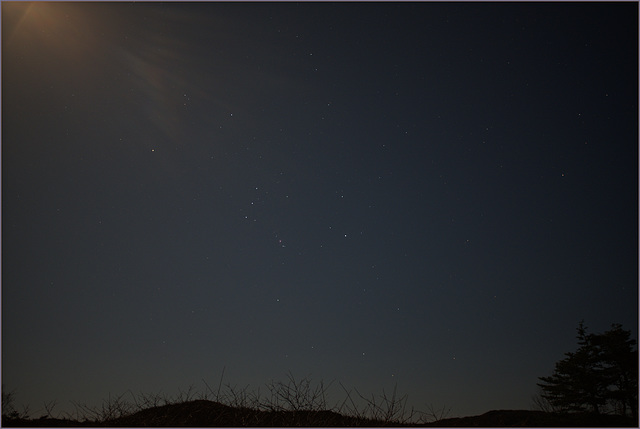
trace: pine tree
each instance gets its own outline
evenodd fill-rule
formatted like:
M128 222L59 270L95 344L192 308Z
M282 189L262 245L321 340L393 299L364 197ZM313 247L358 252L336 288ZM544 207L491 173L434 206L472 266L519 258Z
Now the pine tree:
M591 412L599 414L611 406L617 406L618 414L627 415L627 406L633 417L637 420L638 354L633 348L635 341L630 339L630 332L622 329L621 325L613 324L611 330L601 334L589 334L582 321L578 327L578 349L573 353L565 353L566 358L556 363L553 374L549 377L538 377L543 382L538 384L542 389L542 398L558 410L569 412Z
M635 420L638 416L638 351L633 349L636 342L630 338L630 332L623 330L621 325L615 323L610 330L601 335L594 336L593 341L594 345L598 350L603 373L603 382L608 389L605 393L607 400L618 405L621 414L627 414L627 407Z

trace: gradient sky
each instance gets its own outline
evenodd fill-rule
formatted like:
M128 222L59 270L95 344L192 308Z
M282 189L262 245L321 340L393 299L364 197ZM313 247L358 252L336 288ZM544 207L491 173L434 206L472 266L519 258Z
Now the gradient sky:
M224 368L226 382L254 390L273 379L285 381L287 372L333 383L336 401L344 399L338 381L369 396L396 387L417 408L450 406L452 416L479 414L494 409L531 409L538 376L550 375L557 360L576 348L576 327L583 318L591 332L602 332L619 322L637 339L638 307L638 3L505 4L419 3L194 3L2 3L2 383L39 418L44 402L57 400L56 411L74 410L70 401L93 403L125 391L172 394L193 386L216 385Z

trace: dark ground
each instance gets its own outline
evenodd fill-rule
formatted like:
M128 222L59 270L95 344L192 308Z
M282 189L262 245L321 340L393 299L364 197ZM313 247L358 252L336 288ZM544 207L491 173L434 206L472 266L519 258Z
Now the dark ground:
M259 411L243 408L236 408L203 399L181 403L149 408L137 412L129 416L102 422L87 421L81 422L73 420L49 418L31 419L3 419L2 426L7 427L246 427L338 427L359 426L363 427L402 426L391 422L361 419L341 415L331 411ZM631 419L618 416L604 415L598 416L582 414L557 414L538 411L516 410L494 410L478 416L445 419L432 423L410 426L431 427L639 427Z

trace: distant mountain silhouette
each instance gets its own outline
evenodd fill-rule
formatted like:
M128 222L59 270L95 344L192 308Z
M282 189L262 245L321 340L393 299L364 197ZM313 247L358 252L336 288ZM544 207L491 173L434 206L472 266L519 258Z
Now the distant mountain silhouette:
M638 427L631 418L617 415L602 415L567 413L551 413L542 411L522 410L493 410L481 415L457 418L449 418L420 426L435 427Z

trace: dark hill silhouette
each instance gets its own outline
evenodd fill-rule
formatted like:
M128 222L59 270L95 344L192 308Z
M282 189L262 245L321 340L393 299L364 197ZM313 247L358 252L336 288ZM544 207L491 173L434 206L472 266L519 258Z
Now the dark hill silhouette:
M66 419L43 418L37 419L4 419L3 426L8 427L359 427L407 426L422 427L637 427L631 419L620 416L583 414L563 414L523 410L495 410L476 416L443 419L432 423L410 425L387 421L373 420L342 415L333 411L264 411L245 408L237 408L208 400L190 401L147 408L127 416L105 421L78 421Z
M481 415L457 418L447 418L434 423L430 423L420 426L435 427L638 427L631 418L617 415L603 415L568 413L553 413L541 411L525 410L493 410Z
M134 413L128 416L98 422L86 420L82 422L66 419L45 418L35 419L3 419L3 427L342 427L346 426L353 427L358 426L379 427L393 425L388 422L347 416L329 410L264 411L241 407L233 407L209 400L196 400L147 408Z
M205 427L280 427L303 426L319 427L326 426L352 426L357 425L357 419L344 416L332 411L264 411L247 408L236 408L213 401L205 400L198 400L183 403L150 408L135 413L130 416L124 417L105 423L110 426L117 427L145 426L178 427Z

